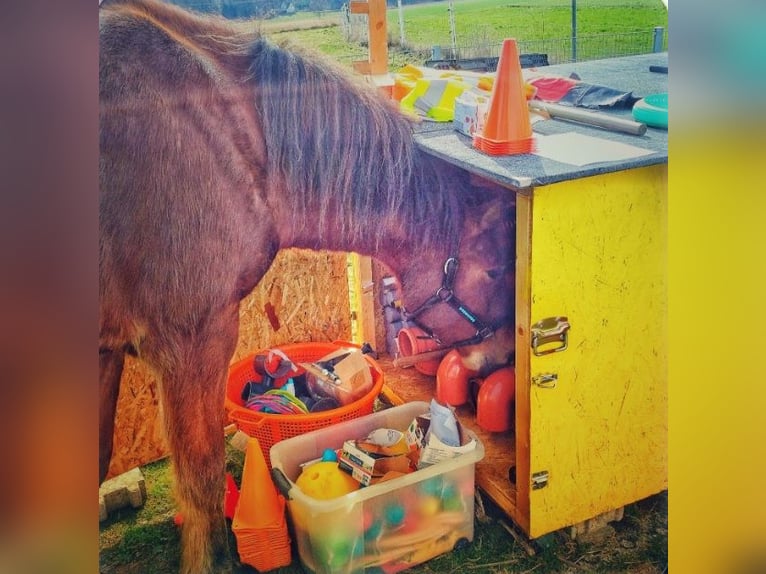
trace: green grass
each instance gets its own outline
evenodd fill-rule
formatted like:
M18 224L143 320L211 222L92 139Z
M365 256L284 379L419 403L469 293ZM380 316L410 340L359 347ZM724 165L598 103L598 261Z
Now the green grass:
M469 36L472 31L479 30L498 38L513 37L520 41L529 41L554 38L563 38L571 35L571 3L560 0L516 0L512 3L507 0L458 0L453 3L458 36ZM656 26L667 26L667 11L659 0L644 0L617 2L602 2L595 0L580 0L577 4L577 23L578 35L649 30ZM446 44L449 37L449 18L447 1L407 6L404 10L406 41L418 44ZM388 29L396 39L399 34L398 11L391 8L388 12Z
M571 37L571 3L565 0L457 0L453 4L455 13L457 45L463 47L490 45L498 46L504 38L516 38L522 51L551 53L551 63L567 59L572 52L567 39ZM659 25L667 30L668 14L660 0L611 1L579 0L577 4L578 59L586 59L649 51L652 30ZM389 69L396 70L408 63L422 65L430 56L430 47L436 45L451 46L448 3L443 1L405 6L404 11L406 49L400 45L399 11L395 8L388 9ZM270 21L262 29L276 38L285 37L319 50L346 64L367 58L367 47L358 42L348 42L340 25L340 14L326 15L309 26L310 19L287 17ZM595 39L604 34L626 34L613 41L617 45L606 44L609 40Z
M407 571L416 574L467 574L471 573L498 574L532 572L539 574L566 572L570 574L584 574L594 572L633 572L661 574L667 567L667 493L661 493L626 507L623 519L608 526L606 535L594 541L572 540L562 531L544 537L545 544L532 544L538 551L531 557L503 526L511 521L486 498L482 497L485 512L480 512L478 507L473 541L465 546L441 555ZM100 573L105 574L171 574L179 569L179 532L173 521L175 509L170 489L172 484L170 462L164 460L143 467L148 496L144 508L117 511L99 527ZM227 451L227 469L240 485L244 454L229 447ZM305 574L293 544L293 562L288 566L274 570L274 574ZM238 574L253 574L257 571L245 565L237 565L234 571ZM236 564L238 558L235 537L230 533L229 545Z

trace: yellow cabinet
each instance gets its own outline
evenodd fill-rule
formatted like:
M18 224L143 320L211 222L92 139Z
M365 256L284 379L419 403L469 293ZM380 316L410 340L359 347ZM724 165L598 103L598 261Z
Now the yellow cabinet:
M516 434L517 520L532 538L597 516L667 488L667 380L666 165L659 165L591 177L535 188L531 194L517 196L517 275ZM544 341L546 333L553 333L548 343L536 345L535 334Z
M425 151L508 188L509 200L516 203L517 238L516 283L516 373L515 430L510 433L485 433L478 427L471 406L458 407L459 419L473 429L485 444L486 457L476 465L476 484L500 506L531 539L604 515L619 516L623 506L666 489L668 472L667 365L667 131L650 128L640 137L548 120L534 132L546 135L569 132L644 149L649 154L576 166L534 155L489 157L473 150L469 140L448 127L429 124L419 129L418 143ZM651 73L650 67L668 65L666 53L563 65L540 69L564 77L575 71L584 81L630 91L637 97L667 90L667 75ZM415 374L389 368L386 375L390 387L404 400L429 399L434 393L433 380L418 380ZM609 112L630 118L630 109Z

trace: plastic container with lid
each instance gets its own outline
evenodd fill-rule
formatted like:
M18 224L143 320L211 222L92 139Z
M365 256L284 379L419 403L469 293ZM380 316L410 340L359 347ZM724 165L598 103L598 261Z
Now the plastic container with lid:
M330 500L319 500L306 495L294 484L301 472L301 464L321 457L325 449L338 449L345 440L364 438L373 430L384 428L405 431L415 417L429 412L429 403L411 402L278 442L271 447L272 474L286 498L301 562L307 571L319 573L362 572L366 569L380 568L387 573L400 571L450 551L457 545L472 542L474 534L474 509L475 463L484 457L484 448L480 440L470 430L464 429L477 443L474 450L396 478L369 486Z

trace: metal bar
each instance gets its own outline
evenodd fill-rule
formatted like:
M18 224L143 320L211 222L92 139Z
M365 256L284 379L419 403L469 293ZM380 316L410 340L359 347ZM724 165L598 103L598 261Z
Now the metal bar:
M626 133L633 135L642 135L646 132L647 126L643 123L616 117L604 113L539 101L540 100L531 100L528 104L529 108L533 110L546 112L552 118L569 120L614 131Z

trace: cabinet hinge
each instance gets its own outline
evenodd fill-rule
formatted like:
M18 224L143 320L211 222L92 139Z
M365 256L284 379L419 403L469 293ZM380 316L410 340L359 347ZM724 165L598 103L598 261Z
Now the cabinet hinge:
M540 489L548 485L548 481L549 475L548 471L540 471L531 474L531 486L533 490Z

